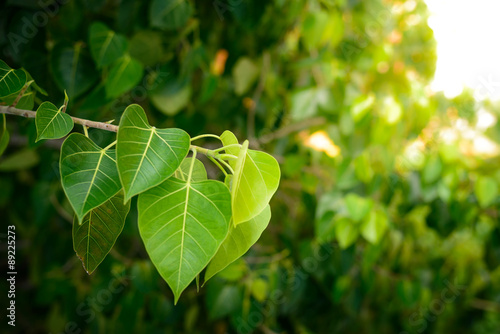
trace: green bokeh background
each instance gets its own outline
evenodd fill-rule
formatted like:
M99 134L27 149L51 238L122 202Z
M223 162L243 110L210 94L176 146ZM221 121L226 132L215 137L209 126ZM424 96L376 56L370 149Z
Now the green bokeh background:
M0 323L9 333L371 333L500 333L500 280L499 165L500 123L486 129L476 127L480 108L500 118L500 105L489 101L476 102L472 89L451 100L428 89L435 69L436 44L427 22L428 13L424 1L356 0L227 0L205 1L183 0L124 0L7 1L0 5L0 57L14 68L25 67L49 96L37 95L33 107L46 100L61 105L64 87L70 92L69 115L101 121L118 120L126 105L137 102L146 110L150 123L158 127L179 127L193 136L232 130L242 140L249 137L252 146L271 153L281 163L282 183L271 203L272 217L269 227L248 254L197 292L194 284L187 289L175 307L171 291L152 266L138 233L135 198L123 232L112 251L92 276L87 276L74 252L71 237L72 212L58 180L59 140L35 143L35 121L7 116L11 141L0 162L0 203L2 271L6 272L6 225L16 225L17 236L16 328L8 327L6 317ZM116 96L106 91L105 83L111 74L110 66L98 68L90 53L89 28L99 21L127 39L127 54L142 64L143 72L127 91ZM113 134L98 130L90 130L90 137L102 146L112 142ZM313 148L312 134L318 132L331 141L326 152ZM207 163L210 177L222 177L217 169ZM216 148L217 142L206 140L203 145ZM76 69L68 59L79 59ZM2 291L7 291L6 280L1 280ZM72 90L63 85L67 82L76 84Z

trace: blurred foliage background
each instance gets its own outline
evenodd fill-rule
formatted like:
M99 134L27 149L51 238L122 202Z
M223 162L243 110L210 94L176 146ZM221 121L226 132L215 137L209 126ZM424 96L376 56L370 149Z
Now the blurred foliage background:
M59 182L58 164L60 141L35 142L36 132L33 120L6 117L12 140L0 161L0 202L3 245L8 224L17 226L17 325L13 332L41 333L500 333L500 265L499 182L500 105L489 101L476 101L470 90L451 100L427 88L435 70L436 55L433 33L427 24L427 7L423 1L362 0L227 0L205 1L183 0L102 0L6 1L0 5L0 57L13 67L25 67L56 105L63 102L63 88L70 94L69 114L98 121L118 120L127 104L140 103L156 127L181 127L192 136L229 130L279 159L283 176L279 191L271 203L273 215L270 225L250 252L197 292L193 284L174 307L172 293L149 261L137 229L137 212L131 210L124 230L111 254L91 277L86 274L74 252L71 237L72 214ZM121 46L117 63L95 62L89 33L92 27L117 36ZM90 137L100 145L111 142L113 134L90 129ZM6 272L6 247L2 247L2 271ZM35 107L48 98L38 95L31 102ZM116 66L126 66L122 76L116 78ZM1 281L2 291L7 291L6 280ZM216 168L208 171L217 178Z

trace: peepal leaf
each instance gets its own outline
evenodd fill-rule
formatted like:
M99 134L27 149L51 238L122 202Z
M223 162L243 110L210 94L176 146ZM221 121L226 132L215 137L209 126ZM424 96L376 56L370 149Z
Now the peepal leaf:
M192 172L191 179L193 182L197 182L207 180L207 173L204 165L199 159L195 159ZM180 166L176 171L174 175L177 178L183 180L187 180L188 178L190 168L193 157L188 157L190 158L185 158L182 162Z
M0 60L0 98L2 98L12 94L20 91L24 86L27 80L26 73L21 69L15 70L9 67L4 61Z
M110 69L108 77L105 83L106 96L110 98L117 97L128 91L137 85L141 80L143 72L143 67L141 63L127 55L126 55L115 62Z
M125 111L120 122L117 137L117 160L119 175L125 191L125 201L133 196L149 189L161 183L175 172L187 155L190 145L190 137L186 132L180 129L158 129L149 125L144 110L138 105L130 105Z
M232 145L237 144L239 143L237 138L231 131L227 130L221 134L220 138L224 146ZM227 154L238 156L241 149L235 146L236 147L230 147L226 149L225 150ZM234 168L236 164L236 160L228 160L229 164Z
M73 119L67 114L62 112L63 107L58 109L55 105L50 102L44 102L38 107L35 118L35 122L37 131L37 141L44 139L55 139L60 138L68 134L73 129L74 125Z
M52 72L56 83L61 90L61 91L67 89L69 97L73 99L86 91L93 86L99 77L91 58L85 51L81 43L77 43L73 46L62 43L56 45L52 50L50 58Z
M195 278L209 262L216 253L227 234L231 214L230 193L226 186L219 181L209 180L200 182L182 181L174 178L170 178L160 185L149 190L139 195L138 204L140 234L149 255L154 265L173 291L176 304L181 293Z
M114 245L124 226L125 220L130 208L130 202L123 204L123 193L120 192L98 207L90 211L83 219L82 224L78 224L76 217L73 223L73 247L77 255L80 259L85 269L90 276L98 266L104 259Z
M95 22L90 27L89 41L91 54L96 63L99 68L109 65L122 56L125 52L127 48L127 41L125 37L116 33L108 28L106 25L100 22Z
M240 150L234 170L235 171L232 183L232 204L233 220L235 226L251 219L263 211L278 188L280 176L280 170L278 162L269 154L262 152L248 149L248 141L245 141Z
M61 149L60 169L62 185L67 197L75 212L80 223L88 212L106 202L118 192L122 188L120 184L116 163L116 155L115 150L105 150L101 148L84 135L77 133L72 133L64 142Z
M261 235L268 225L271 217L271 212L270 207L268 204L265 209L255 217L248 221L240 224L235 227L231 224L228 235L220 247L218 251L208 266L205 275L205 283L212 277L242 256L249 250L251 246L257 242Z

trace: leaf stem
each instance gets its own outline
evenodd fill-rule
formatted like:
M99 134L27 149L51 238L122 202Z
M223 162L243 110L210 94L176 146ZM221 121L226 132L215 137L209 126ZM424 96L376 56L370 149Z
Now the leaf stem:
M87 126L83 126L84 134L87 138L89 138L88 131L88 130Z
M116 140L114 141L103 149L105 151L114 146L115 144L116 146L117 140Z
M70 116L73 120L75 124L78 124L93 128L114 132L118 132L118 127L119 126L100 122L92 121ZM20 109L10 106L0 106L0 114L9 114L29 118L35 118L37 112L33 111Z
M209 160L211 160L224 174L226 176L228 175L226 171L219 163L219 162L212 157L211 156L207 156Z
M217 149L211 150L216 153L217 153L231 147L236 147L241 148L241 144L229 144L231 145L227 145Z
M234 171L230 165L225 161L220 159L217 159L228 168L233 175L234 175Z
M193 148L192 151L193 152L192 159L188 175L187 179L188 185L191 182L192 174L193 171L196 158L197 152L196 148Z
M191 142L192 142L199 139L204 138L210 137L219 139L220 141L220 137L216 135L212 134L203 134L205 135L201 135L191 138Z
M237 156L229 154L218 154L214 157L220 160L237 160L238 158Z

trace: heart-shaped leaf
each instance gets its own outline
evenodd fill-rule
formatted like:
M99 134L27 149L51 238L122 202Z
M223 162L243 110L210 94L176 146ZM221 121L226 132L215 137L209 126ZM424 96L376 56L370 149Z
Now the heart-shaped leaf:
M112 197L122 188L119 179L116 163L115 150L103 149L98 146L88 138L81 134L77 133L72 133L64 142L61 149L60 169L62 185L65 192L80 222L81 222L87 213L107 201Z
M69 96L73 99L92 87L99 77L91 58L85 51L81 43L77 43L73 46L65 44L57 44L52 50L50 59L51 63L51 69L56 83L61 90L67 90Z
M93 272L104 259L111 249L123 229L126 217L130 208L130 202L123 204L123 193L119 192L113 197L98 207L90 211L84 218L80 225L75 217L73 224L73 246L85 269L89 275Z
M62 112L63 106L58 109L55 105L50 102L43 102L38 108L36 114L35 121L37 132L37 141L44 139L55 139L60 138L68 134L73 129L74 125L73 119L66 113Z
M133 196L149 189L161 183L173 174L187 155L190 145L190 137L185 131L178 129L158 129L149 125L144 110L138 105L130 105L125 111L120 122L117 138L117 159L119 175L125 191L125 201Z
M234 170L234 174L231 193L232 197L232 206L233 220L235 226L251 219L263 211L278 188L280 177L280 170L278 162L269 154L262 152L248 149L248 141L244 141L239 153Z
M4 61L0 60L0 98L2 98L12 94L20 91L24 86L27 80L26 73L21 69L15 70L9 67Z
M150 21L152 26L162 29L169 30L173 30L181 27L186 24L193 11L193 9L189 1L185 0L153 0L150 9Z
M141 63L127 55L126 55L114 63L111 68L105 84L106 93L107 97L117 97L128 91L140 82L143 72L143 67Z
M228 235L211 261L207 268L205 275L205 283L212 277L233 262L245 254L250 248L260 237L262 233L268 225L271 217L271 212L270 207L268 204L265 209L255 217L248 221L240 224L235 227L232 223L229 229Z
M238 140L236 136L230 131L226 130L221 134L220 138L223 144L223 146L238 144ZM240 150L241 149L235 146L236 147L230 147L226 149L225 150L227 154L231 154L237 156L239 155ZM229 160L229 164L234 168L236 164L236 160Z
M169 179L158 186L140 195L138 201L139 223L139 230L147 251L154 265L173 291L176 304L181 293L195 278L209 262L216 253L227 234L231 213L231 202L229 190L223 183L213 180L198 182L192 182L189 177L187 182L173 178Z
M207 180L207 173L204 164L199 160L195 158L191 179L193 182L197 182ZM187 180L191 164L193 158L185 158L182 162L180 166L176 171L174 175L177 178L183 180Z
M127 41L125 37L116 33L108 28L106 25L100 22L95 22L90 27L89 39L91 55L99 68L109 65L122 56L123 56L127 48Z

